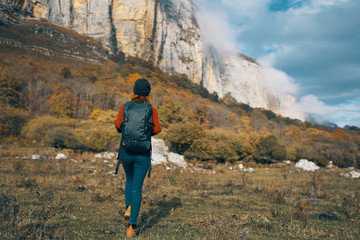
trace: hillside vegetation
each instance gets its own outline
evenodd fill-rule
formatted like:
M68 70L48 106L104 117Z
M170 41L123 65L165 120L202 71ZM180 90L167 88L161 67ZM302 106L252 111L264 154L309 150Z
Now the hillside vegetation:
M89 64L79 61L35 55L25 51L2 49L0 53L0 102L1 106L0 121L0 132L3 137L14 136L30 139L49 146L93 151L116 150L119 137L112 124L122 103L128 100L132 92L133 83L139 78L148 78L152 85L152 104L158 109L163 131L159 137L165 139L172 151L184 154L187 159L222 162L253 161L267 163L287 159L293 161L303 158L311 160L322 166L327 165L330 160L336 165L342 167L354 166L359 167L360 161L359 147L360 143L359 129L354 127L347 130L322 126L282 117L263 109L254 109L245 104L239 103L228 94L220 100L216 94L211 94L204 88L191 82L184 75L169 76L147 62L131 57L117 63L109 60L101 64Z

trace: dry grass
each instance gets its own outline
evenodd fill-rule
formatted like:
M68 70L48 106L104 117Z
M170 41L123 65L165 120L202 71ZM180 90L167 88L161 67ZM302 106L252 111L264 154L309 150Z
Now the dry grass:
M336 171L324 169L315 173L298 172L288 166L269 168L255 168L255 173L244 173L229 170L229 166L219 165L206 165L201 173L177 170L169 171L160 166L153 169L151 178L144 181L143 202L137 230L140 239L360 239L359 220L359 180L339 177ZM124 223L121 217L124 211L124 175L122 170L118 176L111 176L114 168L110 166L114 161L105 164L103 160L91 161L95 158L92 153L67 152L72 157L67 160L56 160L52 158L55 154L54 149L44 149L28 148L27 157L16 159L27 151L23 148L8 150L5 145L0 151L12 152L1 159L0 178L0 239L124 239L125 233ZM38 151L48 155L49 159L32 160L28 157Z

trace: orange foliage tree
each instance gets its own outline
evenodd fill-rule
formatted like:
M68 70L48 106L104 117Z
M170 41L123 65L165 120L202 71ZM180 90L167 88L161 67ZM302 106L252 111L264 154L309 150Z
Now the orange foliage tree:
M73 97L70 86L64 83L60 82L55 86L53 94L50 97L46 102L46 103L49 108L50 113L51 113L59 117L70 117L72 116L74 112Z
M0 101L4 103L4 104L8 104L14 107L18 107L20 102L20 92L21 88L20 81L12 76L12 75L8 73L8 69L5 67L0 67Z

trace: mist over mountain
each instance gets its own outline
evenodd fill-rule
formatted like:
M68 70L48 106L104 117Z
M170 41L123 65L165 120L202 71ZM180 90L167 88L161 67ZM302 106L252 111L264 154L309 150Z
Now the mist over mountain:
M199 26L196 11L196 7L191 0L151 1L153 0L111 1L95 0L91 1L69 0L50 1L42 0L31 0L19 1L1 0L1 8L11 14L20 13L28 18L48 21L93 38L101 44L109 56L121 54L128 56L136 56L153 63L167 73L172 74L178 73L187 75L193 82L201 84L211 92L215 92L221 97L228 93L240 102L248 104L252 107L258 107L271 110L280 115L305 120L302 112L297 108L295 99L291 92L284 92L280 94L266 84L267 74L264 67L254 60L237 52L229 51L219 51L218 47L207 43Z

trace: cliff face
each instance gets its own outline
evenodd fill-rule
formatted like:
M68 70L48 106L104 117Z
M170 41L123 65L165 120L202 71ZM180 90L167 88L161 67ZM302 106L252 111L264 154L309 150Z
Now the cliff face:
M252 107L260 107L272 110L285 116L301 118L299 114L293 112L294 106L289 102L283 103L285 98L270 92L263 86L261 67L255 61L237 53L233 53L226 56L221 56L213 49L204 46L200 30L196 22L195 15L196 8L190 0L0 0L1 3L7 6L11 5L20 11L38 19L42 19L73 30L81 34L87 35L97 40L109 54L116 54L121 51L127 55L136 56L152 62L166 72L171 74L176 73L186 74L192 81L203 85L211 92L216 91L221 98L229 91L238 101L248 104ZM286 97L291 99L291 95Z

